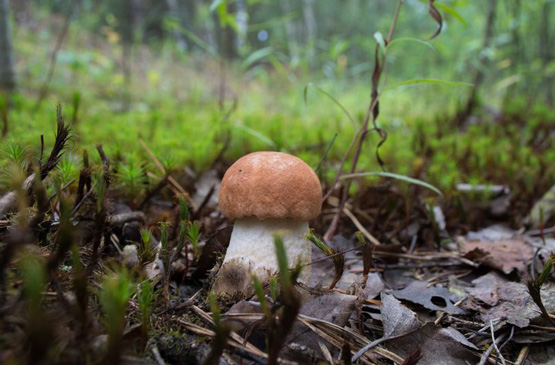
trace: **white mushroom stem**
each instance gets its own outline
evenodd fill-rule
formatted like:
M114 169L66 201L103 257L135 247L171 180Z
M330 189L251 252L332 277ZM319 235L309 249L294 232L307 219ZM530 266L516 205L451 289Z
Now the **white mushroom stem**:
M261 221L254 217L240 219L235 221L231 239L214 288L215 292L224 292L230 294L241 293L246 294L252 292L252 279L250 273L258 276L262 283L267 282L268 278L279 271L275 250L274 236L279 235L283 240L287 255L289 268L293 268L298 263L305 264L311 261L311 244L305 236L309 231L308 222L301 222L290 219L268 219ZM299 278L301 282L308 284L310 280L310 267L304 267Z

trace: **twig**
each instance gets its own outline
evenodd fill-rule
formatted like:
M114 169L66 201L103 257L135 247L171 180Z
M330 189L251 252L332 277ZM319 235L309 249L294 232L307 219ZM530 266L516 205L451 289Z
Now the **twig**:
M239 348L256 356L266 359L268 359L268 354L267 354L260 350L245 339L236 333L232 331L230 333L230 339L228 340L228 344L234 347ZM189 323L182 319L178 318L177 321L186 326L189 330L194 329L198 331L204 333L203 336L215 336L215 332ZM211 317L211 316L198 307L193 305L189 308L194 312L203 320L212 326L215 325ZM277 360L281 363L290 363L282 359ZM258 318L262 318L261 313Z
M355 362L366 352L385 341L389 339L387 337L383 337L381 338L376 340L363 347L363 348L356 352L351 359L351 362Z
M514 335L514 332L515 326L511 326L511 330L509 336L501 345L498 350L498 356L496 356L496 363L497 365L498 357L503 355L501 355L501 350L511 341ZM504 358L502 361L504 362Z
M145 195L144 199L142 201L139 206L139 210L142 210L146 205L151 198L162 190L168 183L168 176L164 175L154 188L148 190Z
M191 220L198 220L203 210L209 202L213 195L215 191L216 187L216 185L212 185L208 192L201 203L198 207L193 213L191 217Z
M385 55L380 61L379 54L381 45L378 42L375 47L375 64L371 84L371 100L362 125L359 132L357 148L353 157L350 173L354 173L359 159L366 136L369 131L368 125L371 119L374 128L379 134L381 139L377 146L376 154L379 162L383 170L383 162L379 155L379 148L385 141L386 135L375 123L379 113L379 99L378 88L383 69L383 65L385 62ZM351 182L349 179L343 188L343 192L337 213L335 215L330 226L324 236L325 241L330 241L333 237L336 231L348 197ZM390 27L386 41L386 45L391 41L397 22L403 0L398 0L397 5L392 23Z
M484 326L480 329L468 337L467 336L467 340L469 340L478 335L483 333L489 329L490 325L485 325L487 326ZM499 319L492 319L494 320L490 320L490 322L498 322L501 320Z
M497 342L501 342L501 338L498 338L500 339L496 341L494 328L493 323L494 322L490 320L490 329L492 341L493 342L492 344L496 351L497 355L498 358L499 356L503 365L507 365L506 364L505 360L500 351L499 347L497 346ZM497 362L497 357L496 359L496 364Z
M160 365L164 365L166 364L161 355L156 345L154 345L151 350L154 358L155 359L157 364Z
M362 233L372 244L376 246L380 246L381 245L380 241L373 236L370 232L368 232L360 222L349 209L345 207L343 211L351 220L355 225Z
M441 312L440 316L438 317L434 323L437 327L442 320L446 314L445 312ZM456 302L454 305L456 307L460 306L466 298L466 297Z
M490 320L490 325L486 326L486 328L491 328L492 334L493 343L481 357L479 362L478 365L485 365L494 349L496 350L499 355L500 353L498 349L497 344L497 343L503 341L507 334L503 334L496 339L495 339L494 335L493 322L494 321ZM505 364L507 364L506 363L503 357L501 355L502 363Z
M528 343L527 345L523 346L523 347L519 353L517 360L515 361L515 365L519 365L523 364L529 354L530 346Z
M198 208L196 204L192 199L188 193L171 175L167 174L166 170L158 159L154 154L142 140L138 140L141 146L149 156L155 165L160 171L163 175L167 175L169 183L178 190L180 194L184 196L187 200L190 206L195 210Z
M60 193L67 189L70 186L75 182L75 179L73 177L71 180L60 188ZM48 199L49 203L53 201L53 200L57 195L59 193L55 192L54 192L52 196Z

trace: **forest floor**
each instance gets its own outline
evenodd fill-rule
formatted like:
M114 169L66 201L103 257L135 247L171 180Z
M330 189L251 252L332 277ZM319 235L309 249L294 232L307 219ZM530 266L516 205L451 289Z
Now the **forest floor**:
M100 145L97 151L102 164L94 166L85 159L78 178L63 185L55 170L71 139L69 128L64 124L59 110L57 137L51 152L45 151L30 177L12 170L13 189L0 199L2 240L0 268L2 286L0 308L0 362L5 363L229 363L283 363L464 364L473 363L546 364L553 362L555 295L552 268L555 257L555 230L543 221L543 213L510 210L520 204L507 186L458 185L458 201L432 205L423 193L427 189L417 184L406 188L386 180L357 190L347 203L338 232L322 251L313 248L312 282L289 291L282 275L262 293L246 299L210 295L210 287L230 237L231 223L218 212L217 199L220 181L229 163L218 159L210 170L177 174L167 170L147 146L145 150L157 169L144 172L161 178L131 200L116 184L118 174ZM321 238L337 210L339 190L333 190L323 206L322 215L310 224ZM263 301L272 309L265 313ZM519 229L513 222L526 222Z

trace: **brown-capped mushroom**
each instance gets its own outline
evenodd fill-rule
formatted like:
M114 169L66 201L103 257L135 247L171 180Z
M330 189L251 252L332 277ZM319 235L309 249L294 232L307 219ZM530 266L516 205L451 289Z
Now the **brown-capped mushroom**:
M274 244L274 235L280 235L283 239L287 254L289 267L293 267L298 263L309 263L311 258L311 244L305 237L309 230L308 221L317 217L321 211L322 190L318 177L311 167L297 157L282 152L255 152L241 158L232 165L225 174L220 188L219 199L220 210L226 217L236 219L227 252L215 282L214 290L219 293L247 295L252 292L252 274L257 275L263 283L278 270ZM300 281L308 284L310 280L310 268L305 267L301 272Z

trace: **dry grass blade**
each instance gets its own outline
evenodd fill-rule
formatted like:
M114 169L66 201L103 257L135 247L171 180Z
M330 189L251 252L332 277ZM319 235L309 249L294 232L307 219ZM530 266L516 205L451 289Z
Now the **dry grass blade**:
M356 217L348 208L344 208L343 211L351 220L355 226L359 229L370 242L376 246L380 246L381 245L380 241L373 236L370 232L368 232Z
M234 339L228 339L228 345L238 349L242 350L255 356L260 357L266 359L268 355L254 346L248 342L244 340L240 342ZM200 336L215 337L216 333L209 329L204 328L188 322L180 318L176 320L188 330Z
M319 341L318 343L321 350L324 356L324 357L328 363L333 365L334 363L333 357L332 356L329 350L325 345L323 342Z
M269 355L262 351L232 330L229 335L228 344L235 348L240 349L253 355L267 360ZM193 332L203 336L215 336L215 332L187 322L182 319L178 319L178 322ZM213 326L214 323L210 315L195 305L191 305L191 309L207 323ZM260 314L252 314L247 316L250 318L256 318L258 321L264 317ZM278 363L283 364L294 364L282 359L278 359ZM224 314L221 318L225 318L229 316Z
M167 176L167 179L172 186L179 192L179 194L185 197L190 205L195 211L199 208L187 192L171 175L167 175L166 169L164 168L162 164L154 154L142 140L138 140L141 146L145 151L162 174Z
M343 208L343 213L345 213L357 228L373 245L377 246L381 245L380 241L376 238L369 232L365 228L351 211L346 207ZM338 199L334 197L328 198L328 203L334 207L338 207L340 203Z
M299 314L297 320L302 323L322 338L337 348L342 349L345 341L348 341L352 351L357 351L369 344L368 339L361 335L346 328L343 328L332 323L322 320ZM256 321L263 318L263 314L257 313L235 313L222 315L223 318L247 321ZM402 363L404 360L397 355L381 347L375 347L370 351L377 355L397 363ZM369 353L365 353L359 360L367 364L376 364Z
M348 341L344 341L343 346L341 350L341 357L344 365L350 365L352 364L351 357L351 349Z
M343 348L343 341L349 341L352 351L357 351L369 344L368 339L348 329L340 327L332 323L302 315L298 317L299 321L328 342L339 349ZM380 356L397 363L402 363L403 359L397 355L381 347L374 347L370 351L363 353L359 360L367 364L375 364L373 357L369 354L373 353Z
M230 331L227 325L221 321L221 315L216 298L215 294L210 293L208 297L212 314L212 317L215 329L215 334L211 342L211 349L209 353L205 358L203 362L204 365L209 365L220 362L219 360L222 356L227 345Z
M480 264L476 263L457 254L439 252L435 253L431 253L427 252L422 254L410 254L390 252L381 251L375 250L373 255L380 257L395 257L408 259L413 260L430 261L434 261L444 259L452 259L460 262L464 264L472 267L477 268Z

